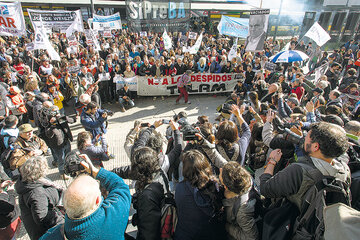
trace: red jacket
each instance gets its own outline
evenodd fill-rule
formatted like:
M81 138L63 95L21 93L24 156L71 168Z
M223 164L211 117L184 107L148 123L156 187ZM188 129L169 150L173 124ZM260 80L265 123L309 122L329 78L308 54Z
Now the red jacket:
M304 93L304 88L300 86L298 86L296 87L291 89L291 93L295 93L297 96L297 98L300 102L301 100L301 99Z

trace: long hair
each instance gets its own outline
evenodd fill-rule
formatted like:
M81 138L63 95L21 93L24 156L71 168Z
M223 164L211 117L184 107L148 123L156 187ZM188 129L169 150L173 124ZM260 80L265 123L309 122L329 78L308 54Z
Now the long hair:
M153 177L153 173L154 173L160 170L160 167L158 157L156 152L152 149L148 147L143 147L138 149L132 154L131 161L131 167L132 171L135 175L136 180L136 188L140 190L144 189L146 185L147 185L152 182Z
M200 151L196 150L191 150L184 153L182 157L183 167L183 172L184 180L190 182L191 185L199 189L203 189L210 181L217 182L216 177L213 175L211 166L205 157Z
M220 125L216 135L217 144L221 145L226 148L231 148L234 143L238 140L238 131L237 127L235 123L231 121L225 120Z

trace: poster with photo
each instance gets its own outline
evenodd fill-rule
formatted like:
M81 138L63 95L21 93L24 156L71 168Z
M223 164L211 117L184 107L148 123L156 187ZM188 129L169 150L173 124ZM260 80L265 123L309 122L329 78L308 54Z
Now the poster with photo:
M249 21L249 34L247 38L246 37L245 47L245 51L250 52L256 52L263 51L264 49L264 42L266 39L268 26L268 22L270 11L269 9L261 9L259 10L255 10L251 11Z

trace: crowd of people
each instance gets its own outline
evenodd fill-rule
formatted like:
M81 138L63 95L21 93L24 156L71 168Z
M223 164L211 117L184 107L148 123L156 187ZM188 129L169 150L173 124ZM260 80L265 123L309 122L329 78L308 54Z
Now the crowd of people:
M333 228L324 228L324 216L316 214L328 204L342 202L360 211L359 175L360 170L359 75L356 63L360 60L359 43L352 40L330 53L321 51L320 47L313 48L311 41L306 45L295 37L291 39L289 48L304 51L310 56L308 62L276 64L270 63L269 58L285 46L284 41L265 40L264 52L246 53L243 44L238 47L236 57L228 57L233 40L204 33L199 51L195 55L181 50L193 45L196 39L189 39L189 33L168 33L173 43L172 49L166 51L161 33L150 33L142 37L128 30L112 31L112 38L99 37L100 51L88 45L84 33L74 33L79 44L76 52L69 52L69 44L65 34L51 33L49 39L61 57L61 61L51 61L46 51L26 51L26 44L33 40L34 34L22 37L4 37L0 47L0 118L2 125L0 137L1 157L0 220L0 239L14 239L22 221L30 239L135 239L126 232L131 203L136 212L132 217L132 224L138 227L136 239L276 239L318 239ZM102 104L117 104L120 112L135 106L136 92L132 92L126 84L119 87L113 80L118 76L129 78L136 76L167 76L182 75L178 83L179 93L176 103L184 96L186 103L190 103L186 88L191 82L190 74L199 73L235 73L240 76L233 91L225 102L218 107L217 123L211 123L208 116L199 116L196 123L190 123L185 112L181 112L168 121L159 120L150 125L136 121L127 136L124 146L131 165L104 170L103 162L115 158L109 153L106 139L107 119L114 113L102 108ZM46 178L48 154L53 156L52 166L58 168L60 178L66 180L71 176L76 177L66 189ZM72 134L70 125L78 119L85 130L77 135L77 150L71 150ZM135 193L132 197L123 179L135 180ZM329 69L317 79L312 80L312 73L324 65ZM333 192L332 185L343 190L330 200L323 191ZM288 226L272 219L281 216L292 217ZM164 136L156 129L164 124L169 124ZM169 205L173 207L168 216L164 222L164 208ZM346 235L337 225L339 236L345 239ZM310 73L303 73L304 65L308 66ZM170 231L164 231L166 225L170 225ZM255 180L256 171L261 177ZM314 201L323 198L330 201ZM19 200L16 205L16 193Z

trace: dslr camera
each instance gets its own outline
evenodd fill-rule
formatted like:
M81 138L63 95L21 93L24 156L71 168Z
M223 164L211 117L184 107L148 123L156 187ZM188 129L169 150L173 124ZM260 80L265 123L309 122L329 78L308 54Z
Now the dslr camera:
M183 139L184 141L188 141L197 140L198 139L196 135L194 134L199 133L200 133L196 128L191 125L186 125L184 126L183 126L181 130L183 134Z
M111 117L112 116L114 115L114 112L110 110L104 109L104 112L108 114L107 115Z
M75 177L84 172L85 169L80 163L85 160L83 159L79 156L80 154L81 153L77 150L70 151L65 157L64 173L72 177Z

